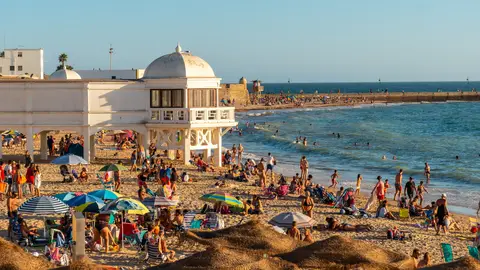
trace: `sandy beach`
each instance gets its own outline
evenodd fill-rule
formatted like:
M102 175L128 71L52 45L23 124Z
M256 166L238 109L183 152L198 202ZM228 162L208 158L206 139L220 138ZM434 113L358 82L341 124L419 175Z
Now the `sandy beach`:
M342 222L353 224L367 224L374 227L374 231L361 233L351 232L342 232L320 231L314 230L313 235L315 241L325 239L335 235L339 235L361 240L376 244L388 250L409 255L414 248L418 248L421 253L428 252L432 255L433 264L443 263L440 243L448 243L452 245L455 258L468 255L467 245L471 244L474 235L470 232L470 224L467 216L453 215L463 231L452 231L450 235L442 235L436 236L432 227L428 230L417 228L415 224L423 222L425 218L413 218L409 220L394 220L371 218L356 218L352 216L340 215L339 210L328 205L316 204L313 217L320 224L325 224L325 217L333 216ZM172 161L174 165L180 172L187 171L191 176L193 182L178 184L178 191L181 201L178 207L182 209L200 209L205 203L199 199L203 194L216 191L228 192L243 199L251 199L252 195L263 193L260 188L248 183L227 180L227 187L215 188L216 177L218 173L200 173L192 166L182 166L180 162ZM40 164L43 180L41 192L44 195L51 195L67 191L80 192L87 192L102 188L94 176L101 165L110 162L115 162L120 158L126 159L131 151L123 151L113 160L113 151L106 152L99 149L97 153L98 159L92 164L87 166L90 176L89 182L85 184L77 183L62 183L57 165ZM261 215L224 215L226 227L244 223L249 220L254 219L266 223L277 214L288 211L301 212L300 204L302 198L297 195L290 195L284 198L273 200L262 199L265 213ZM108 254L88 251L88 255L95 263L132 268L143 268L147 266L143 263L134 250L126 249L116 253ZM197 252L205 250L205 246L189 241L179 241L178 237L168 236L168 246L177 252L177 260ZM137 197L136 173L123 172L122 177L123 185L120 192L126 196ZM387 230L395 226L413 236L411 239L401 241L397 240L387 240L386 235ZM5 201L0 206L2 215L0 221L0 235L6 238L8 223ZM27 216L28 224L39 228L43 227L42 217ZM19 155L24 151L19 148L5 150L4 160L8 160L13 155ZM366 201L365 196L356 197L356 204L363 206ZM398 217L398 208L392 204L389 209ZM149 182L149 187L153 190L158 189L158 184ZM364 191L372 188L364 186ZM38 140L35 144L38 150Z

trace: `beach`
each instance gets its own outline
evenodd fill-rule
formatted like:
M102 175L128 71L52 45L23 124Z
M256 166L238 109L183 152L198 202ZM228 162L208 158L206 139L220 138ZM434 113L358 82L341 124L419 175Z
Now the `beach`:
M351 224L367 224L373 226L374 230L370 232L349 232L313 231L313 240L322 240L334 235L340 235L366 241L392 251L409 255L415 247L423 253L430 252L434 264L442 263L440 243L451 243L456 257L468 255L466 247L474 236L470 231L470 224L467 216L455 214L455 218L463 231L452 231L450 235L445 235L436 236L432 227L427 231L421 228L417 228L415 224L423 222L424 218L413 218L409 220L394 221L386 219L370 218L354 218L353 216L339 215L339 210L329 205L316 204L313 217L319 224L325 224L325 217L333 216L343 222ZM251 199L253 194L262 194L261 189L249 183L227 180L225 187L218 188L214 186L218 173L202 173L197 171L195 167L182 165L177 161L173 161L174 166L181 172L187 171L194 182L178 183L178 193L181 201L178 207L182 209L200 209L204 202L198 199L205 193L220 191L228 192L243 199ZM99 149L97 153L98 159L88 167L91 177L88 183L62 183L57 166L48 164L40 164L43 182L42 195L50 195L70 191L86 192L102 188L99 182L93 176L102 164L128 158L130 151L120 151L117 156L113 159L113 151L105 152ZM266 223L277 214L288 211L301 212L300 206L301 200L297 195L290 195L284 198L275 200L262 199L265 214L244 216L240 215L224 215L226 227L244 223L251 219L259 220ZM87 252L88 256L96 263L108 265L126 267L132 269L140 269L146 267L134 250L125 249L118 252L109 253ZM174 249L177 254L177 260L197 252L205 250L206 246L190 241L181 241L176 237L168 235L167 239L169 248ZM138 187L135 173L123 172L122 177L123 185L120 192L126 196L136 197ZM395 226L413 236L407 240L388 240L385 232ZM8 220L5 215L6 210L4 201L1 205L2 218L0 222L1 236L6 237L7 232ZM42 217L26 216L28 224L41 228L43 227ZM11 154L20 154L23 150L17 149L7 149L5 159ZM364 205L366 200L363 196L356 199L356 205ZM149 187L153 190L158 189L158 184L148 182ZM399 209L391 204L390 211L397 215ZM366 191L371 188L365 183Z

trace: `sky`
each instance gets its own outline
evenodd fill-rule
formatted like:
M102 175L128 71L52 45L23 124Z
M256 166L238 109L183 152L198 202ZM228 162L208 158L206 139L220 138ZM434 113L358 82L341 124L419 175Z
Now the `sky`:
M236 1L214 0L155 1L93 0L71 1L3 0L1 6L1 20L0 37L5 37L6 47L44 48L46 74L53 72L58 63L58 55L63 52L69 55L68 64L77 69L109 68L109 44L114 48L112 69L145 68L156 58L174 51L177 41L185 49L206 60L224 82L234 82L244 75L249 80L260 79L264 82L287 82L289 78L294 82L373 82L380 78L384 81L445 81L480 80L480 36L478 16L480 1L476 0L449 1L445 0L405 0L399 1L367 0L363 1L353 0L336 1L328 0L248 0ZM0 42L0 48L5 46Z

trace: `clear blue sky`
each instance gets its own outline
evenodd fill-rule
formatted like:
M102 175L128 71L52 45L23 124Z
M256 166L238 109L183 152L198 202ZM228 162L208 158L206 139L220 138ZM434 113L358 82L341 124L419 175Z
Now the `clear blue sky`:
M243 76L250 80L258 78L266 82L285 82L290 78L294 82L376 81L380 76L383 81L408 81L465 80L467 76L472 80L480 80L480 35L478 13L480 9L480 0L449 1L445 0L405 0L401 1L367 0L334 1L312 0L308 1L258 0L231 1L225 0L145 1L101 0L64 1L12 0L1 3L1 36L6 35L6 47L45 48L46 73L52 72L57 64L57 56L63 52L69 54L69 64L77 69L108 68L109 58L108 49L111 42L115 50L113 68L144 68L157 57L172 52L179 40L184 50L189 50L209 62L218 76L226 82L232 82Z

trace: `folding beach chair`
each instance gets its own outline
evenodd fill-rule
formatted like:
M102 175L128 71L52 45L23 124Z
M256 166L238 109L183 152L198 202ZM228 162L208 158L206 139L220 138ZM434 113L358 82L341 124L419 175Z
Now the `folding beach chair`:
M158 240L155 244L154 242L153 244L148 241L147 244L147 255L144 261L147 263L152 260L159 261L163 263L167 260L167 256L159 252L158 244Z
M411 220L410 219L409 209L407 208L400 208L399 211L399 218L402 219L407 219Z
M469 246L466 248L468 248L470 256L471 256L476 259L479 260L480 260L480 256L478 248L473 246Z
M453 260L453 251L451 245L452 244L443 243L441 244L443 257L445 262L452 262Z
M109 189L109 190L113 191L113 189L114 185L112 181L108 182L105 182L103 178L104 177L102 177L98 174L97 173L97 177L105 189Z

